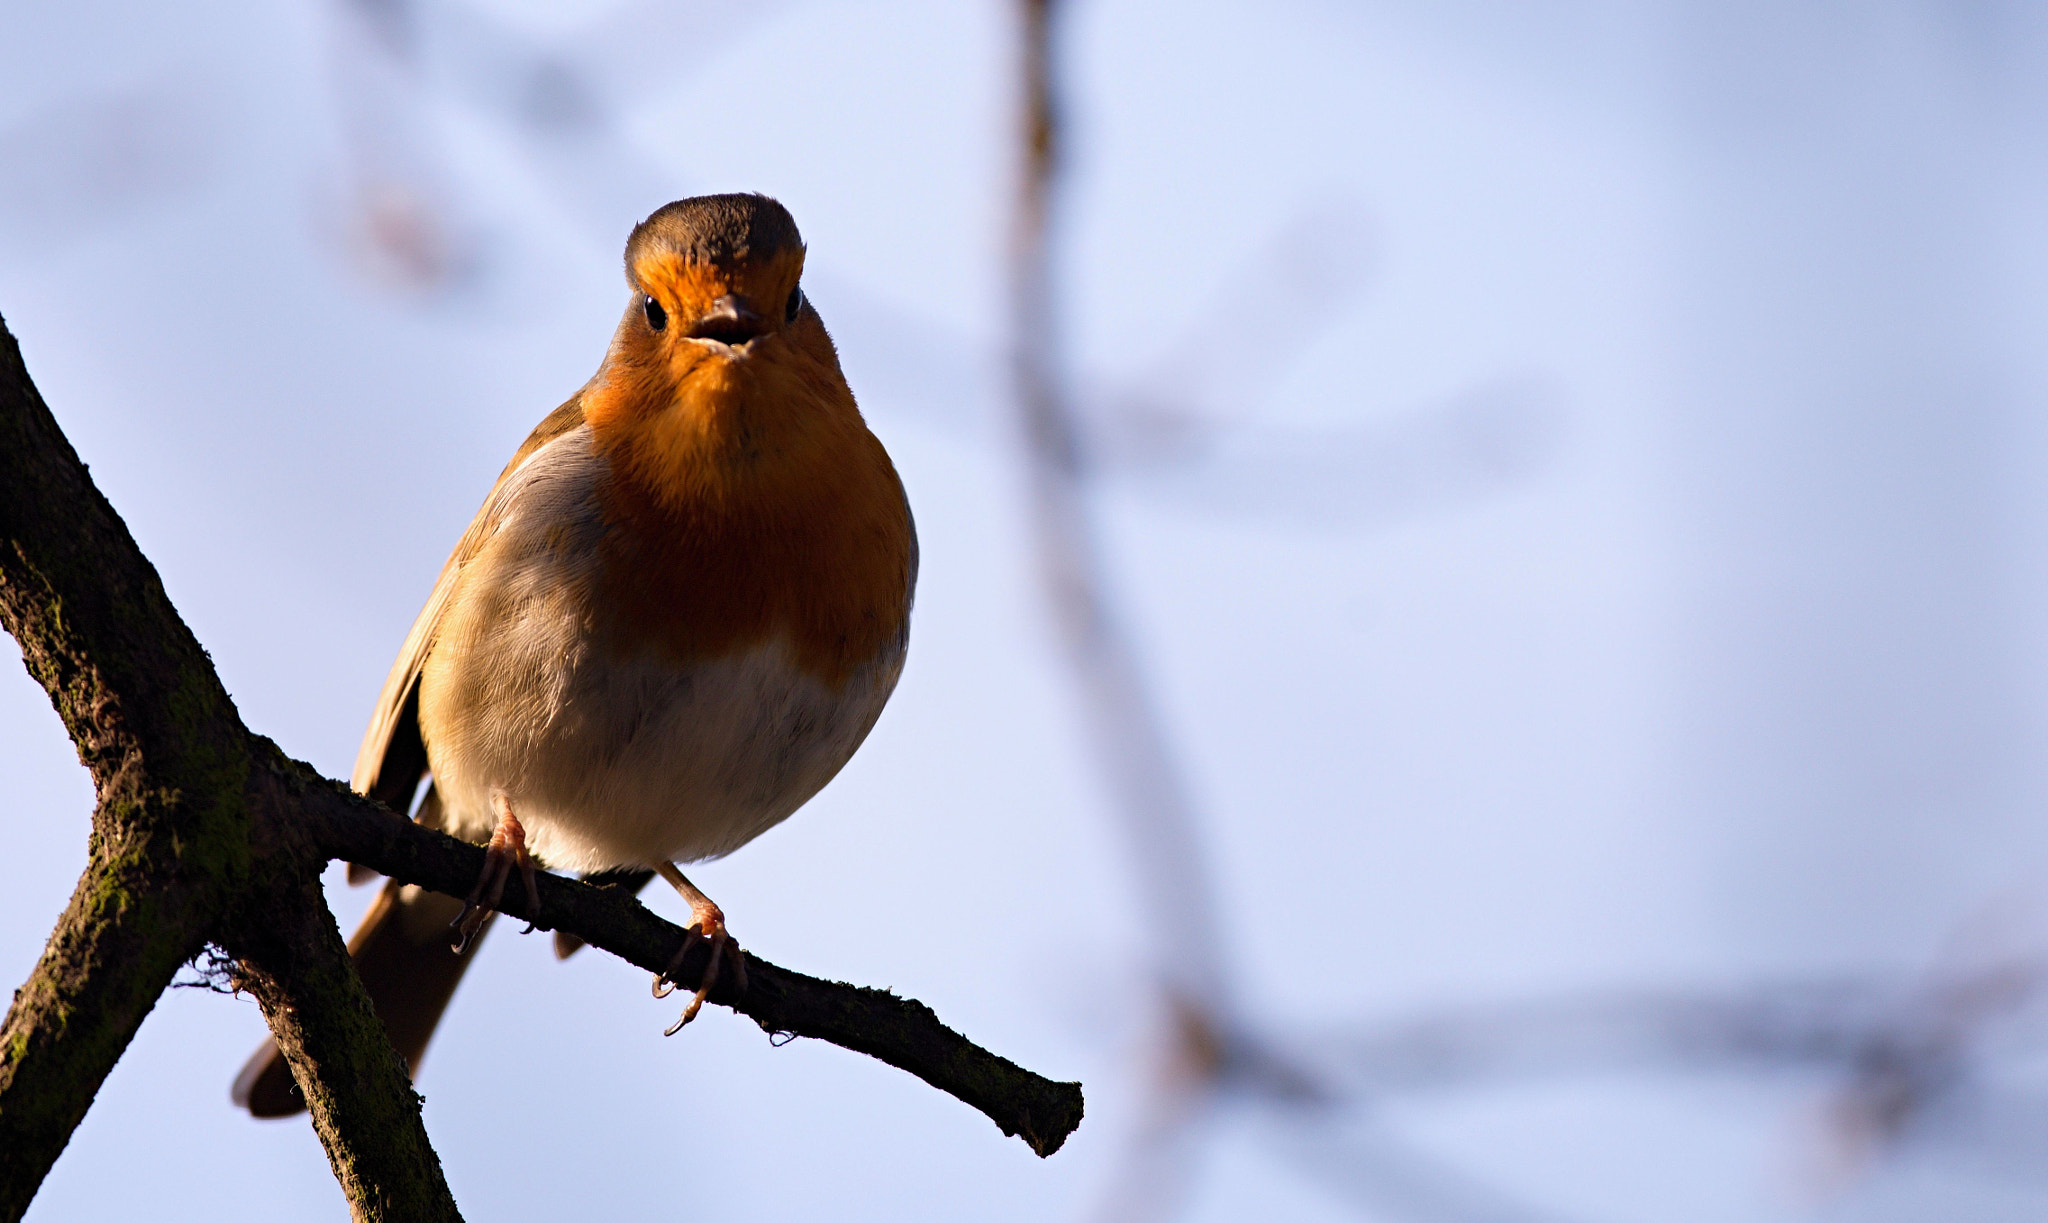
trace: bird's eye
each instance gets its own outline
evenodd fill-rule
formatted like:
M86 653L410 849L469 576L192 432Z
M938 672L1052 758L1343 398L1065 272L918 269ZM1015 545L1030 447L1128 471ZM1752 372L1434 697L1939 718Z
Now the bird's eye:
M658 332L664 330L668 320L666 312L659 302L649 294L643 298L643 308L649 327Z
M792 289L786 308L785 321L793 323L800 313L803 302L803 296L800 286Z

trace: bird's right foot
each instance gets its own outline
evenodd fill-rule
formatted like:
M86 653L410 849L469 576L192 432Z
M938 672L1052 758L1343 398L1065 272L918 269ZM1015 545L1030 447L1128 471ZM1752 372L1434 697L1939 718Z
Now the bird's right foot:
M539 907L535 862L527 851L525 833L504 795L493 795L493 807L500 818L486 849L486 865L462 910L450 927L457 932L451 946L458 954L463 953L488 921L500 902L511 872L516 868L520 873L526 894L529 915L538 915ZM530 921L526 932L534 928Z

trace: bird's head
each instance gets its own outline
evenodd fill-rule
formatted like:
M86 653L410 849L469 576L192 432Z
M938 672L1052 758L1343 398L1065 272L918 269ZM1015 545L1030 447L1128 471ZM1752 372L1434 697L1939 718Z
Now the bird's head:
M691 367L704 359L745 360L760 342L796 329L805 309L800 281L805 251L794 220L780 203L759 194L732 194L695 197L666 205L635 227L628 241L625 258L628 281L637 295L621 325L619 338L637 350L670 354L670 363Z
M801 288L805 250L794 220L781 203L756 193L693 197L666 205L634 228L625 250L626 275L634 295L615 334L605 365L584 395L586 417L607 445L622 446L645 478L668 486L682 473L749 461L771 443L785 452L798 435L859 422L830 338Z

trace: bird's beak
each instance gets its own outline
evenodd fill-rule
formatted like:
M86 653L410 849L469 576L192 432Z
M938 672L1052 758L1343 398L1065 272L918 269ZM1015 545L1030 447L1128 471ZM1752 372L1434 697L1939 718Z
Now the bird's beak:
M751 308L750 302L744 295L728 294L717 298L686 334L692 338L715 341L738 348L766 331L765 320Z

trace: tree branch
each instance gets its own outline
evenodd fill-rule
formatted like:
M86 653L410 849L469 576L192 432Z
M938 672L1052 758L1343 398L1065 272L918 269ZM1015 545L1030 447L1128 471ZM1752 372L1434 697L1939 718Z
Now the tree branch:
M0 320L0 620L20 643L26 666L48 691L98 789L89 865L27 983L16 994L0 1033L0 1219L19 1216L177 966L201 947L224 882L246 855L232 853L247 759L239 749L240 722L204 655L171 607L155 574L61 435L21 364L18 348Z
M1079 1125L1084 1108L1080 1084L1051 1081L977 1046L941 1023L926 1005L881 990L822 980L785 969L747 954L748 989L741 994L730 973L722 973L708 1000L747 1016L772 1035L808 1036L867 1054L914 1075L985 1113L1006 1135L1018 1135L1040 1155L1051 1155ZM294 806L325 855L366 865L396 879L450 895L465 895L484 867L483 849L408 821L280 756L275 767L292 770L301 791ZM528 913L521 889L508 889L501 910L544 929L562 929L651 973L663 970L685 940L685 931L653 914L628 894L545 873L539 877L540 913ZM675 978L691 981L701 976L709 953L701 940L692 939L690 956Z
M302 1092L333 1171L351 1201L355 1218L383 1223L460 1223L460 1214L421 1123L421 1101L368 996L357 979L344 944L327 908L315 873L279 880L244 908L222 945L237 961L236 987L254 993ZM356 1135L388 1133L387 1142L360 1142Z
M320 862L251 790L255 745L208 660L120 519L93 484L27 374L17 345L0 319L0 621L18 641L27 667L49 693L98 789L90 865L29 981L14 997L0 1040L0 1220L18 1219L178 964L232 929L223 916L252 897L251 878L310 876ZM407 1124L326 1127L321 1135L346 1189L356 1219L391 1218L385 1204L404 1201L403 1217L435 1217L434 1200L416 1195L417 1178L382 1181L385 1172L431 1150L415 1104ZM294 1067L306 1096L411 1097L409 1082L393 1054L385 1067L354 1065L347 1080L327 1077L328 1059L303 1059ZM316 891L289 898L270 918L289 930L320 922L338 945L331 915ZM300 996L301 976L256 972L256 979L274 981L278 1015L337 1006L334 990L316 999ZM327 981L345 1004L367 1011L371 1005L344 957ZM278 1039L306 1043L286 1024Z
M209 897L190 889L151 887L147 853L141 858L95 859L84 873L37 966L15 997L0 1033L0 1219L19 1219L102 1084L181 964L201 950Z

